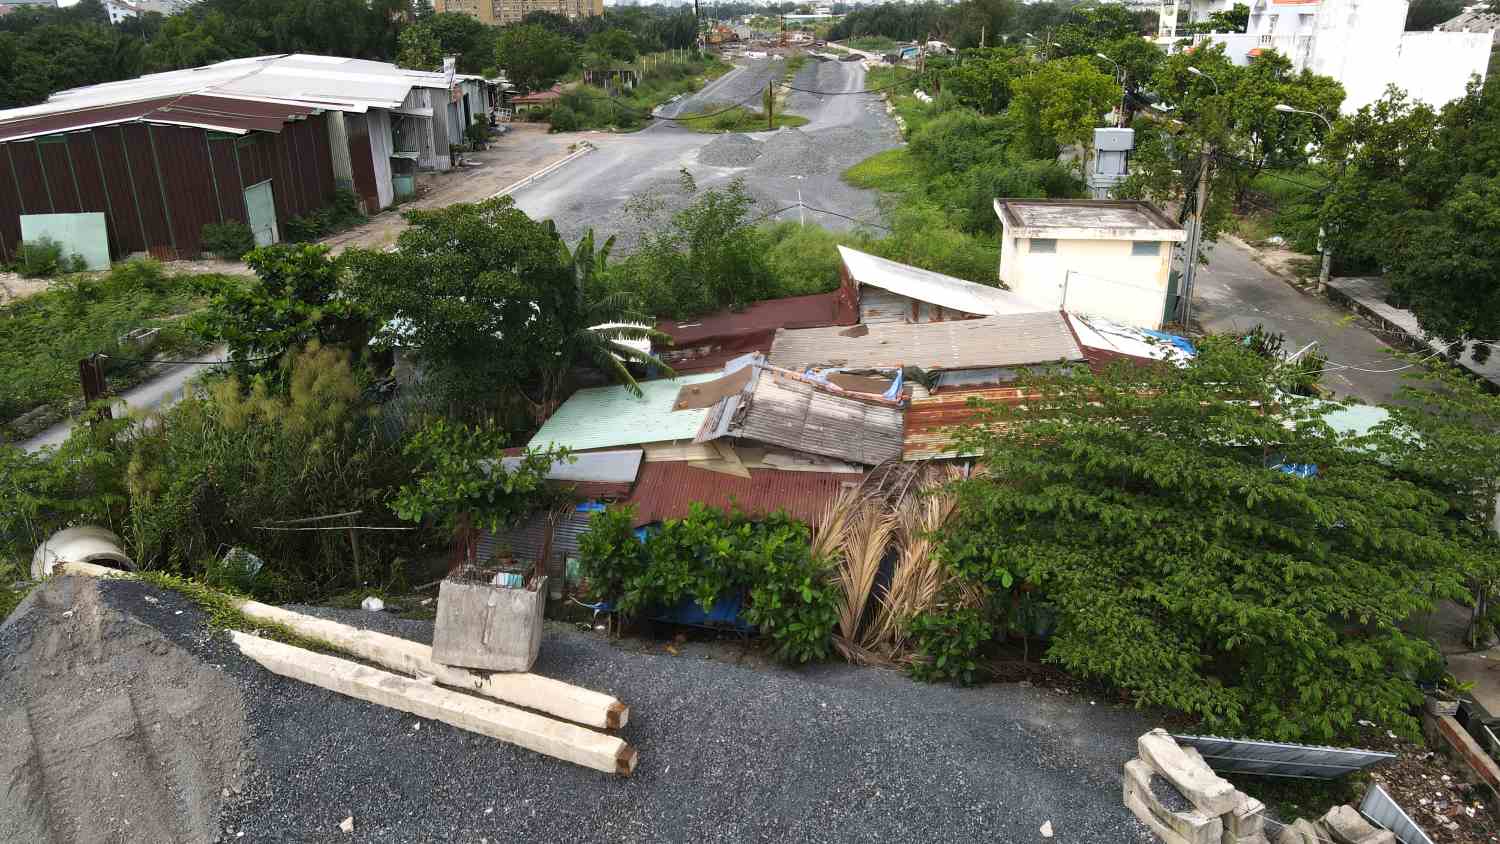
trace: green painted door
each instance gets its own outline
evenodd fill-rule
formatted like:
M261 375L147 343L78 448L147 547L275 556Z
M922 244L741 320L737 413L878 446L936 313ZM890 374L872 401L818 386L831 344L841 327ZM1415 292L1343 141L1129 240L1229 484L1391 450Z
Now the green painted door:
M244 198L248 216L248 220L256 246L266 246L279 241L276 215L271 180L266 180L244 189Z

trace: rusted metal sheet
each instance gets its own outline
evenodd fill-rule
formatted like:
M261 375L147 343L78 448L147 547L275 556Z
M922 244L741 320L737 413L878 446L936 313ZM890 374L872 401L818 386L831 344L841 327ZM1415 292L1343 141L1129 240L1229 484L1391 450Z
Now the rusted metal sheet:
M244 185L240 182L239 169L235 157L236 137L211 133L208 137L208 145L215 181L219 189L217 199L221 216L227 221L248 222L243 195Z
M911 318L910 308L914 300L876 287L867 286L860 289L860 322L868 324L892 322L896 323L917 321Z
M690 320L661 320L656 329L671 337L677 350L715 343L722 343L730 339L770 332L780 328L804 328L853 324L858 316L849 291L841 289L829 293L783 298L756 302L738 311L728 309Z
M826 503L839 495L844 488L858 484L863 476L859 474L751 469L747 479L695 467L686 462L647 462L642 464L635 488L627 502L635 506L634 523L638 525L686 516L693 502L722 509L736 508L754 518L782 510L800 521L816 525Z
M0 144L0 261L9 262L14 259L16 249L20 240L19 218L23 211L18 187L14 178L9 156L9 144Z
M370 141L368 120L365 114L347 113L344 117L351 169L355 192L364 206L367 214L376 213L380 208L380 204Z
M65 135L52 135L36 139L39 156L43 169L42 175L46 182L54 213L74 213L84 210L97 210L81 208Z
M145 122L192 127L204 127L226 131L257 131L274 133L281 131L285 121L314 114L316 110L306 106L191 94L167 96L127 103L120 103L19 118L0 122L0 141L32 137L101 126L137 122Z
M23 214L52 213L53 209L51 198L48 192L38 147L34 140L6 145L17 182Z
M144 228L143 215L136 200L133 176L128 164L126 148L122 127L105 127L89 131L96 149L96 156L104 173L112 235L117 255L147 251L150 242Z
M118 254L117 236L105 185L105 177L96 155L91 132L72 132L65 137L74 180L79 196L79 211L104 212L109 239L111 255Z
M759 370L728 430L730 435L823 457L871 465L899 458L903 448L903 411L897 407L834 394L798 378L786 376L765 368Z
M978 411L971 403L971 399L1015 406L1037 397L1036 393L1013 387L948 392L912 400L907 411L902 460L911 461L947 458L960 456L952 441L956 429L972 421Z
M121 127L127 169L141 224L145 233L145 249L154 256L171 259L178 257L172 231L168 221L163 188L157 170L157 160L153 150L154 141L148 126L131 124Z
M169 211L175 247L179 255L186 256L199 254L202 227L207 224L222 222L217 199L218 187L213 178L213 170L204 130L169 126L155 126L150 129L154 139L158 166Z

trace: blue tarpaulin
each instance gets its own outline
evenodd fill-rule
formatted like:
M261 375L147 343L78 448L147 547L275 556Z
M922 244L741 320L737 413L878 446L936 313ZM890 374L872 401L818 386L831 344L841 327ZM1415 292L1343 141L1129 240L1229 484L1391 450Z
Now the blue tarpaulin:
M1142 333L1146 335L1168 343L1192 356L1197 356L1196 348L1192 342L1186 338L1181 336L1155 330L1142 329Z

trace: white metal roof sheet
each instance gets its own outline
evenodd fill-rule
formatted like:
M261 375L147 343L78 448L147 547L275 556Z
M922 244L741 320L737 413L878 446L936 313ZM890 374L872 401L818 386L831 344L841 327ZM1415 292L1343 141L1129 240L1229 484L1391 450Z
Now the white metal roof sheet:
M1007 290L976 283L892 261L842 246L837 247L850 276L859 284L866 284L948 309L981 316L991 316L1038 312L1046 309Z

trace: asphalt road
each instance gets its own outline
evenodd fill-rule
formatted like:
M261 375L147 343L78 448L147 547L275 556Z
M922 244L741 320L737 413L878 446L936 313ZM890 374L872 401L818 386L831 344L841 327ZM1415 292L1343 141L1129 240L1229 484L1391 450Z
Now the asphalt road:
M862 91L866 74L861 63L808 60L791 82L797 87L830 94L791 93L786 110L810 118L801 129L746 134L767 148L761 159L743 166L716 166L699 161L700 151L723 135L696 132L668 120L659 120L641 132L589 137L597 150L513 195L519 207L535 218L553 218L564 237L572 241L592 227L598 236L618 235L617 250L629 251L643 231L660 226L660 220L642 221L626 208L633 198L652 197L669 213L692 200L681 188L680 171L687 169L700 189L723 186L736 177L743 178L761 215L801 204L824 211L805 210L807 221L840 230L856 225L851 219L879 222L875 192L851 188L839 178L844 170L874 153L900 144L899 134L877 95L841 93ZM783 62L766 59L746 62L694 95L659 109L658 114L668 117L744 103L757 110L768 79ZM798 219L798 208L776 214L775 219Z
M917 683L896 672L831 664L798 670L741 667L690 648L677 657L656 648L648 652L561 624L548 624L535 672L617 695L632 706L630 724L620 732L641 754L637 772L627 779L601 774L477 735L273 675L241 657L222 634L208 635L201 614L173 593L159 593L135 582L100 582L104 604L148 626L232 680L244 705L244 760L233 795L227 794L220 824L226 841L581 842L837 841L1040 842L1039 827L1050 820L1059 843L1110 844L1152 841L1122 806L1119 775L1140 733L1152 726L1137 710L1044 689L1010 684L967 690ZM430 642L431 623L399 620L382 613L322 610L320 614ZM339 834L338 823L352 815L354 835Z
M1353 315L1323 299L1303 293L1256 262L1247 250L1226 239L1214 244L1208 252L1209 263L1199 271L1194 307L1197 321L1208 332L1250 331L1257 323L1286 336L1285 348L1291 353L1316 340L1319 352L1329 357L1329 371L1323 374L1323 383L1339 397L1351 397L1368 404L1390 402L1403 382L1402 373L1390 371L1403 365L1389 353L1392 349Z

